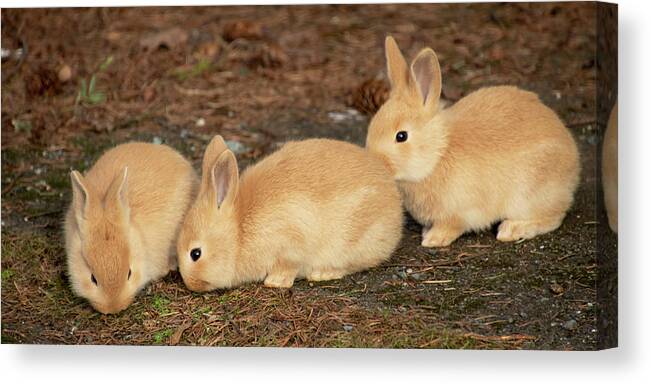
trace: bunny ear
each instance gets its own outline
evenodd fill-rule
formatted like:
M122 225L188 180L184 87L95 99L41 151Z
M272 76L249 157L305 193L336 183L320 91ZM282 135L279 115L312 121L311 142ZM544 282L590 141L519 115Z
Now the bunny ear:
M119 172L110 185L107 193L106 202L107 207L117 208L119 211L128 215L129 211L128 190L128 168L126 165L120 174Z
M202 164L202 188L208 188L211 178L211 170L217 159L224 151L228 149L227 145L221 135L215 135L209 143L206 148L204 154Z
M72 205L73 209L78 225L85 219L88 212L88 208L90 204L90 197L87 189L84 184L85 182L83 177L77 170L73 170L70 174L72 188L73 194L72 201Z
M233 205L239 186L239 176L236 158L230 150L225 150L218 158L211 171L213 198L219 208L223 207L230 207Z
M433 50L429 48L425 48L413 59L411 66L411 74L412 84L415 86L417 93L420 97L421 104L429 111L433 113L437 110L441 91L441 74L440 67L437 56Z
M409 74L406 62L395 40L392 36L387 36L385 40L385 50L387 65L387 73L393 90L397 90L406 89L408 82L408 78Z

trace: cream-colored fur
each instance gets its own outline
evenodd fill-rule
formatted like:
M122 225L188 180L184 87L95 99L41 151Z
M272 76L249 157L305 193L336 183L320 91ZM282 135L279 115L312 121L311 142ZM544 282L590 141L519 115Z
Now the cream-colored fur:
M437 57L430 48L423 49L409 67L392 37L386 39L388 71L392 87L390 97L370 122L366 145L369 150L382 156L392 170L402 195L405 207L424 228L422 246L448 246L465 231L485 229L495 222L502 220L497 237L500 241L512 241L552 231L559 226L572 203L580 172L579 155L574 139L555 113L543 104L535 94L509 86L487 87L474 92L444 110L440 108L441 75ZM396 134L401 131L408 132L408 140L397 143Z
M618 230L618 106L616 102L610 115L607 127L604 136L602 159L602 177L604 197L604 201L610 227L616 234Z
M84 177L77 170L71 173L73 199L65 220L65 234L68 270L73 291L78 295L88 299L94 308L103 313L116 313L127 307L141 288L149 282L162 277L177 267L174 249L176 237L199 180L190 163L168 146L134 142L118 146L104 153ZM93 283L91 275L98 283Z
M232 152L226 149L221 136L216 136L208 146L204 159L202 182L199 195L187 215L178 240L179 269L188 288L197 292L236 286L247 282L262 281L269 287L291 287L297 277L311 280L330 280L375 266L388 259L400 240L403 220L399 191L381 160L354 144L324 139L316 139L287 143L279 150L245 171L239 180L236 160ZM193 249L201 249L201 256L194 262L190 255Z

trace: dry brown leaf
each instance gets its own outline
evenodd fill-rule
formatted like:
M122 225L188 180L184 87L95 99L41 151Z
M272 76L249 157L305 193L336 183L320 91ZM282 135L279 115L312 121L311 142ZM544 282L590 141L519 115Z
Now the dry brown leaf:
M191 322L185 322L177 328L173 335L170 338L170 345L174 346L175 345L179 343L182 336L183 332L191 326Z
M257 22L248 20L240 20L238 21L230 22L224 26L222 35L225 41L230 42L237 39L257 40L263 38L263 29L261 24Z
M143 94L143 100L145 103L149 103L155 98L156 94L156 90L154 86L149 86L144 89Z
M499 45L495 45L488 51L488 56L490 60L498 61L503 59L505 55L504 49L500 46Z

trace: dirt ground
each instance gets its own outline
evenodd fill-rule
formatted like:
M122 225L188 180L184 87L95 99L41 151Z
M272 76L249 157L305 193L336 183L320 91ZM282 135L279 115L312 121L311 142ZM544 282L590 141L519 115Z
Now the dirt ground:
M235 7L2 10L2 48L24 51L2 62L2 343L145 344L244 346L469 348L590 350L597 348L596 239L596 156L599 139L596 121L595 7L588 3L545 4L365 5ZM581 149L583 170L575 203L559 230L528 241L505 244L496 241L494 231L465 235L448 248L427 249L420 246L420 226L408 218L401 245L387 264L337 281L318 283L299 281L290 290L273 290L254 283L237 289L201 294L189 293L177 272L147 287L127 310L117 315L100 315L68 289L61 223L70 198L69 170L86 170L106 148L132 139L169 144L190 158L197 167L207 141L218 132L230 141L243 167L259 159L290 138L331 137L363 144L369 117L352 107L359 84L369 80L385 81L383 43L386 33L393 33L406 56L412 57L421 47L430 46L438 52L443 72L443 97L453 102L479 86L510 83L536 92L570 127Z

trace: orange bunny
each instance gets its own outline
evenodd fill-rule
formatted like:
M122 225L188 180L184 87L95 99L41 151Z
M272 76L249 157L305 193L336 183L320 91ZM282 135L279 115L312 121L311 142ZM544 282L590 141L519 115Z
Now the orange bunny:
M392 36L386 39L386 57L391 89L390 97L373 118L369 126L366 145L369 150L382 156L390 168L401 192L405 207L423 227L422 245L428 247L447 246L465 232L486 229L494 222L501 221L497 237L500 241L513 241L531 237L557 229L572 203L580 172L579 155L573 137L554 112L543 104L535 94L509 86L489 87L473 92L448 108L439 109L441 86L441 72L436 54L429 48L422 49L409 68Z

